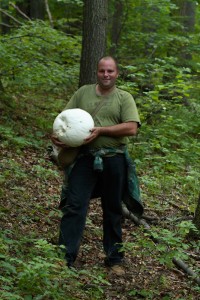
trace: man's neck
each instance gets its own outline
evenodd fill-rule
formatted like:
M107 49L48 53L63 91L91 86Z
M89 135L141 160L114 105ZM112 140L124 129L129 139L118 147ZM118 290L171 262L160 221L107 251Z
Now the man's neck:
M98 83L96 86L96 93L99 95L107 95L111 93L115 88L115 86L112 87L108 89L103 89Z

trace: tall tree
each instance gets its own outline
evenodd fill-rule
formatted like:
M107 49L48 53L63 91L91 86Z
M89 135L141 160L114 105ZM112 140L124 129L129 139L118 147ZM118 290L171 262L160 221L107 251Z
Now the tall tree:
M79 86L86 84L93 83L96 81L96 73L97 63L100 57L104 55L106 50L106 38L107 16L107 0L84 0L83 19L83 28L82 49L80 69Z
M42 20L44 19L45 11L45 4L44 0L30 0L30 17L33 19L42 19Z
M8 10L8 7L9 5L7 1L2 1L4 2L0 3L0 8L2 9L1 14L1 30L2 34L5 34L9 32L10 30L10 20L9 16L2 12L5 10Z
M195 1L187 0L183 0L185 1L179 1L180 3L180 15L182 16L184 28L187 32L192 32L194 30L195 20L195 9L196 5Z
M184 32L185 32L188 34L194 32L195 20L195 13L196 3L193 1L189 0L185 0L183 1L179 1L180 9L180 15L182 20L183 28ZM183 47L182 52L181 54L183 58L190 60L191 59L191 55L186 47Z
M198 231L199 232L194 232L192 229L190 232L190 237L195 238L199 238L200 236L200 193L199 196L197 206L195 212L195 214L193 222L196 227L196 228Z
M23 2L19 2L18 5L20 9L24 13L29 17L32 19L44 19L45 13L45 4L44 0L24 0Z
M117 0L114 2L115 8L114 6L114 11L112 19L111 30L111 46L109 51L110 55L115 56L119 41L122 27L123 27L123 16L124 4L122 0Z

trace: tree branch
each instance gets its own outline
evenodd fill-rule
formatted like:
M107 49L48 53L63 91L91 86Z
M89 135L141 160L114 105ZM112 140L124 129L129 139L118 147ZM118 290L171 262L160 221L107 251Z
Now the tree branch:
M45 5L46 9L49 19L52 29L54 27L53 20L49 7L48 0L45 0Z
M188 267L183 261L174 257L172 260L174 264L183 270L186 274L190 275L195 282L199 285L200 285L200 279L195 272ZM124 206L123 207L123 216L128 218L132 220L136 225L143 225L145 229L146 229L149 233L151 228L148 223L147 223L143 220L138 218L133 214ZM159 243L159 240L154 238L151 235L151 238L154 242Z
M3 42L9 40L20 38L26 37L35 38L41 39L46 42L50 44L54 44L52 42L47 40L44 38L43 37L29 34L25 34L25 35L16 36L7 38L3 38L2 40Z
M16 9L22 16L30 21L32 20L25 14L25 13L20 10L20 8L13 3L11 1L10 5Z
M10 25L2 22L1 21L0 25L11 28L16 28L17 26Z
M7 16L13 20L20 25L23 25L23 23L19 21L11 15L2 9L0 7L0 11Z

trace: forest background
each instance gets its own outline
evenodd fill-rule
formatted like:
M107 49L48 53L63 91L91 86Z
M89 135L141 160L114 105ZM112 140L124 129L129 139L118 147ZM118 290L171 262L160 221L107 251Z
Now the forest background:
M2 230L0 236L0 299L4 300L27 299L155 299L199 299L199 281L190 276L186 276L182 270L175 268L173 257L183 260L200 277L199 239L190 234L200 223L199 185L200 151L199 137L200 47L200 1L161 0L141 1L122 0L98 1L95 9L95 0L86 0L85 4L91 11L93 20L99 15L99 4L103 3L107 20L105 54L114 55L120 63L120 75L117 86L132 93L137 104L142 122L142 126L137 137L130 140L129 150L136 163L145 210L144 219L150 223L151 230L147 232L143 226L137 226L129 219L124 221L125 248L127 253L126 277L118 278L109 275L103 267L101 212L98 201L92 201L88 216L84 239L79 259L83 264L79 271L68 270L63 261L62 254L57 245L58 228L61 215L58 209L60 188L62 183L62 172L50 161L47 149L54 119L81 83L80 79L88 76L85 68L80 78L80 67L83 35L82 26L84 21L83 0L46 0L42 1L24 0L12 1L0 0L1 21L0 52L0 98L1 117L0 121L1 157L0 223ZM162 243L155 243L156 238ZM86 61L91 62L91 56Z

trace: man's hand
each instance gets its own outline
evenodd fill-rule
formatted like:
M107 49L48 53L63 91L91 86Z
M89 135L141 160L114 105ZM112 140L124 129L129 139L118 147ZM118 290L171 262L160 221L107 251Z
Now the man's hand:
M91 131L90 129L91 134L84 140L86 145L88 143L89 143L99 136L102 135L102 136L119 137L131 136L136 135L138 126L137 122L129 121L131 122L126 122L118 124L112 126L100 127L94 127Z
M69 146L68 146L62 142L60 141L59 140L55 135L51 135L51 139L52 143L59 147L64 148L69 148Z
M85 139L84 140L84 144L88 144L89 143L95 139L99 136L101 131L101 127L95 127L89 131L92 133Z

